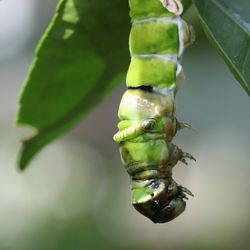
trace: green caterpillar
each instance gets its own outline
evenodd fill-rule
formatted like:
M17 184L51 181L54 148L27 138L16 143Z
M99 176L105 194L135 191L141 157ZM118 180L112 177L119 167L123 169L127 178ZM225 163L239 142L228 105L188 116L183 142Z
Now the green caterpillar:
M126 80L127 89L121 100L118 115L120 121L118 125L119 132L114 135L114 140L120 144L120 152L122 161L131 179L132 203L135 209L156 223L163 223L172 220L185 210L187 195L193 195L188 189L177 184L172 177L172 169L179 160L186 164L186 159L195 159L189 154L184 152L171 142L178 130L189 125L178 122L174 115L175 109L174 99L180 82L183 78L183 72L180 62L184 48L193 41L193 31L180 17L183 11L181 0L129 0L130 14L132 21L132 25L129 42L130 46L131 61Z

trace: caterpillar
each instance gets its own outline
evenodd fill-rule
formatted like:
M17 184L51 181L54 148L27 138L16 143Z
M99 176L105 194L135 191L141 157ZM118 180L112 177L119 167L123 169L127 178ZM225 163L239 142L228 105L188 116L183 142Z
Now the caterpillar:
M185 210L188 195L194 196L188 189L176 183L172 177L172 170L179 160L187 165L187 159L195 160L191 154L184 152L171 142L176 133L181 129L189 126L188 124L179 122L175 117L175 97L180 82L184 76L181 64L181 59L185 47L192 43L194 39L192 27L187 25L181 17L183 6L181 0L129 0L130 14L132 25L129 40L129 44L131 59L126 79L127 89L122 98L118 113L119 120L118 131L114 136L114 140L120 145L121 160L131 179L132 206L155 223L163 223L173 220Z

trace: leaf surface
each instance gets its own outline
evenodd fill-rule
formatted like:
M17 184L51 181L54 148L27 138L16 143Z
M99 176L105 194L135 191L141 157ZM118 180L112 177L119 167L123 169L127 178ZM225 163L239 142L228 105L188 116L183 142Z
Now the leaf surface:
M37 152L50 142L64 133L79 121L85 114L123 79L129 63L128 38L130 23L128 13L129 13L127 1L121 0L90 1L86 0L61 0L57 7L55 15L37 47L34 60L31 67L28 77L21 94L17 122L18 125L27 125L35 129L35 133L31 136L23 140L18 163L20 169L24 169Z
M183 8L184 8L184 12L191 6L192 2L192 0L182 0Z
M235 77L240 83L247 93L250 95L250 4L249 0L193 0L194 3L198 11L202 24L207 35L212 44L213 44L227 64Z

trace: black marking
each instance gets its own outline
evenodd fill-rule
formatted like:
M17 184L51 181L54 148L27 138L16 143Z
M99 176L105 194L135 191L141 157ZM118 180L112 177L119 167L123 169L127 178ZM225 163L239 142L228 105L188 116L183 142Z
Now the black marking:
M153 87L151 86L141 85L143 86L133 87L128 87L128 89L133 89L131 90L135 89L136 91L136 89L143 90L143 91L152 93L153 91Z

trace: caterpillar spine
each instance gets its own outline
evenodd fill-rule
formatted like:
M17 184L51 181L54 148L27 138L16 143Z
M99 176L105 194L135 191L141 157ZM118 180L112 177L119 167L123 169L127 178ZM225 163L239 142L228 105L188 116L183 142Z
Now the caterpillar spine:
M130 14L132 21L132 26L129 40L131 60L126 79L127 89L122 98L118 112L119 122L118 127L119 131L114 136L114 140L119 143L122 162L131 178L132 205L141 213L156 223L163 223L172 220L185 210L187 195L193 195L188 189L177 184L172 177L172 170L179 160L187 165L186 159L194 159L192 155L184 152L171 142L177 131L190 125L180 122L174 117L175 109L174 99L180 82L184 77L181 64L181 58L185 47L194 41L192 29L180 18L183 8L180 0L129 0Z

